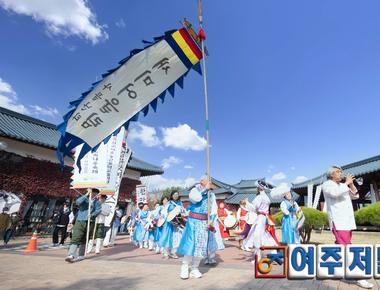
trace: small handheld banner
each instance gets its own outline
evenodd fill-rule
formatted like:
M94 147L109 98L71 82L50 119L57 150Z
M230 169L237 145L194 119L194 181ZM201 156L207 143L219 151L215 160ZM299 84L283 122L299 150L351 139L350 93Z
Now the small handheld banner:
M136 204L143 203L148 203L149 199L148 194L147 187L143 185L137 185L136 188Z
M167 32L163 36L157 37L143 49L136 49L131 51L128 57L119 62L119 66L102 75L103 79L95 84L78 99L69 103L73 108L64 117L64 122L58 126L61 136L57 150L57 156L63 165L64 156L69 155L71 150L83 143L81 151L77 159L77 167L81 169L80 160L90 151L96 151L102 142L107 143L110 137L117 134L122 126L128 129L130 121L137 121L141 111L146 117L150 108L156 111L159 98L164 103L167 90L173 98L176 84L183 89L183 78L191 68L201 73L200 61L202 53L199 45L186 28Z
M75 189L86 188L105 188L107 185L107 145L102 144L102 146L99 146L98 150L94 152L89 152L81 158L81 170L79 170L79 167L74 164L74 168L72 178L71 176L72 181L70 187ZM74 154L75 160L77 160L82 151L83 145L79 145L76 149Z

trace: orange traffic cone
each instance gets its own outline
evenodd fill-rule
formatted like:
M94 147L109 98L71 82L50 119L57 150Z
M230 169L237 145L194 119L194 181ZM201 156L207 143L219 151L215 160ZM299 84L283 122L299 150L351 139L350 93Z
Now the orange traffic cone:
M37 249L37 232L35 231L32 236L26 249L25 252L35 252Z

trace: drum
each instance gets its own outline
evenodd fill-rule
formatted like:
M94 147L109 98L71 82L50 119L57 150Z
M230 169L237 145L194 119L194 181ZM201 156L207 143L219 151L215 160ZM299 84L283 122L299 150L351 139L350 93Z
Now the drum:
M255 222L257 218L257 217L256 213L252 212L248 212L246 216L246 223L250 225L253 225Z
M177 216L169 222L175 226L180 226L178 227L184 228L186 224L186 219L180 215L178 216Z
M176 206L173 210L168 213L167 217L167 221L171 222L173 219L179 215L180 215L181 211L181 207L177 206Z
M224 225L227 229L231 229L235 228L237 224L237 220L235 216L231 215L228 215L224 220Z
M164 222L165 224L166 219L164 217L160 217L157 223L157 227L159 227L163 226Z

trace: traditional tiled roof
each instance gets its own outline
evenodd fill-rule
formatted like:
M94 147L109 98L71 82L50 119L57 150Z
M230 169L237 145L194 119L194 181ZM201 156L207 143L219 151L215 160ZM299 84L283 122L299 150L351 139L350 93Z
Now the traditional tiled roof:
M258 195L255 193L249 193L243 192L245 193L238 192L228 197L225 201L225 203L230 204L238 205L241 200L248 198L248 199L250 202ZM271 202L271 204L275 204L282 203L280 202L284 199L280 198L273 199L270 195L269 193L268 196Z
M359 161L342 166L343 172L346 173L350 173L358 177L371 173L375 172L380 171L380 155L379 155ZM295 189L305 188L310 184L318 185L322 183L327 179L325 174L319 176L312 179L307 180L301 183L293 184L292 188Z
M37 145L55 150L57 146L60 135L57 129L56 125L31 117L0 107L0 136L18 140L28 143ZM127 168L140 171L142 176L161 174L164 172L161 167L153 165L132 156L128 163Z
M60 134L57 130L55 125L22 114L0 107L0 136L8 137L14 139L29 143L34 144L53 149L57 147L58 142Z

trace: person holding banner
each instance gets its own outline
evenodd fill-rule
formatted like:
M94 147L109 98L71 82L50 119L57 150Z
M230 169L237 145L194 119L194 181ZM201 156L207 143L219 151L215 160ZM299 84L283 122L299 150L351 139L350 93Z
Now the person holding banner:
M282 223L282 243L287 244L300 244L300 236L299 232L305 220L302 210L297 203L293 198L292 193L290 188L286 186L282 187L278 187L271 191L271 196L274 197L274 192L277 188L278 194L276 195L282 196L285 200L281 202L280 207L283 214Z
M172 191L169 199L163 211L164 217L165 215L166 220L163 226L162 232L159 243L160 246L163 250L163 257L166 259L172 258L174 259L178 259L178 256L176 255L177 249L180 243L182 235L182 229L177 225L172 224L171 222L167 220L167 215L171 212L176 208L180 208L179 212L185 212L182 203L179 198L179 195L177 191Z
M67 257L65 259L66 262L72 263L76 261L80 261L84 259L86 244L88 221L89 217L94 223L96 217L101 213L101 205L96 199L92 201L92 198L99 193L98 189L93 188L88 190L87 194L80 197L75 201L78 207L78 211L76 221L73 230L72 236L71 243L69 248ZM93 225L91 222L90 227L90 233ZM77 256L78 247L79 248L79 252Z
M107 195L100 195L98 199L101 205L101 213L96 217L95 224L92 235L87 248L87 253L91 253L91 252L93 248L93 238L96 239L96 243L95 252L96 254L100 254L100 250L103 243L103 240L105 236L105 225L104 227L105 218L110 214L111 210L110 206L106 203Z
M191 190L189 194L190 206L188 207L189 213L188 219L177 253L184 256L181 268L180 275L180 279L187 279L190 277L197 278L201 278L202 274L199 270L199 266L201 259L207 257L209 230L214 230L212 223L213 218L210 215L210 220L208 223L208 193L211 188L211 183L209 182L207 177L203 177L198 185L197 183ZM210 201L212 200L214 195L210 191Z

